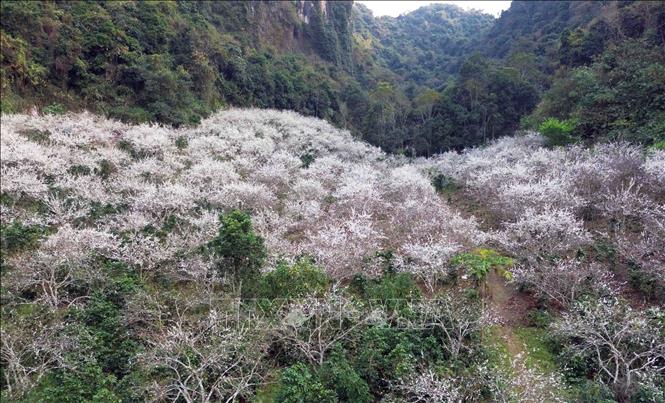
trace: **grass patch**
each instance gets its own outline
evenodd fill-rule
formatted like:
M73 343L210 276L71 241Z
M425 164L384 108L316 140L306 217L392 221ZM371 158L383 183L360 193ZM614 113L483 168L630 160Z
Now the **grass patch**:
M46 145L50 142L50 138L51 134L48 130L31 129L18 130L18 134L19 134L27 138L28 140L39 144Z
M530 327L518 327L513 330L515 334L524 345L527 353L525 356L525 363L527 367L540 370L541 372L550 373L557 371L557 366L553 352L551 351L549 337L546 329Z
M483 340L483 344L490 363L498 368L510 372L513 370L511 362L513 358L508 345L509 341L504 336L505 331L511 332L513 337L513 341L522 344L525 364L528 368L537 370L542 373L553 373L558 371L558 367L556 363L556 358L550 347L550 340L546 329L542 329L533 327L517 327L510 329L504 329L500 326L493 326L484 331L482 336Z
M507 345L506 340L503 338L501 326L492 326L484 330L481 337L485 352L491 365L507 373L513 373L512 358Z
M269 377L274 379L274 381L263 384L257 391L254 397L251 401L254 403L270 403L276 401L276 396L279 389L279 384L277 381L279 378L279 371L274 371L276 372Z

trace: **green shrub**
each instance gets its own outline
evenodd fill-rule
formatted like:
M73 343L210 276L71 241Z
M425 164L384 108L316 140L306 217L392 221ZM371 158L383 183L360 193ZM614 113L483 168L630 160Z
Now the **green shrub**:
M661 140L656 142L651 146L648 148L651 150L665 150L665 140Z
M73 348L65 352L66 368L57 369L49 374L30 392L24 401L65 402L107 402L136 401L136 386L138 373L134 368L140 348L139 344L125 326L125 310L128 296L134 294L141 285L137 276L126 264L106 259L100 259L92 263L100 266L108 279L97 288L83 307L70 309L65 316L66 324L65 330L67 339L71 341Z
M90 175L92 171L88 166L82 165L73 165L66 171L69 173L74 176L78 177L79 176L85 176Z
M308 168L314 161L316 157L313 153L308 151L300 156L301 164L301 168Z
M41 144L48 144L50 140L51 133L47 130L29 129L19 130L18 133L24 136L29 140Z
M66 108L61 104L57 103L53 103L43 108L42 111L44 114L53 115L61 115L65 113L66 113Z
M631 403L638 403L665 402L665 381L662 377L651 381L652 382L644 382L639 385L634 393L631 397Z
M356 402L360 403L373 401L373 397L370 393L368 384L359 376L351 366L346 358L344 350L337 348L330 355L329 359L324 363L319 372L319 377L328 389L334 390L339 400L346 402Z
M369 282L366 292L367 298L384 301L388 301L392 299L420 299L420 290L410 274L406 273L396 273L394 274L385 274L378 279Z
M453 179L445 175L439 173L435 175L431 179L432 184L437 191L438 192L451 192L457 190L458 186Z
M36 246L37 242L46 235L46 230L44 227L37 225L24 225L17 221L7 226L4 225L0 226L0 245L3 255L8 254L28 248Z
M334 392L326 388L316 376L312 374L304 364L297 363L283 371L276 394L275 402L282 403L326 403L337 402Z
M530 326L533 326L538 328L543 329L547 328L552 322L553 318L551 313L545 310L539 310L531 310L527 316L527 318Z
M355 351L354 367L357 373L370 385L371 389L377 391L384 390L392 381L408 374L414 370L417 360L413 351L432 353L425 348L419 351L414 344L416 338L409 330L389 327L371 327L362 334ZM432 347L428 343L426 347Z
M143 123L155 120L153 116L141 106L118 106L110 109L108 113L109 117L128 122L139 123Z
M262 276L259 287L259 296L262 298L274 299L279 298L297 298L312 295L320 296L324 294L327 289L329 284L329 280L326 274L319 268L314 265L310 259L302 258L290 266L284 262L279 263L274 271L267 273Z
M117 169L113 163L108 160L104 159L98 163L98 168L95 169L95 173L101 177L103 179L107 179L113 174L118 171L117 170Z
M240 210L234 210L220 216L221 226L217 236L208 245L214 256L218 258L217 269L222 276L229 276L234 282L243 291L243 295L252 295L255 291L260 275L260 269L265 261L266 253L263 238L256 234L253 229L250 216Z
M590 380L586 380L575 389L577 395L575 401L582 403L616 403L611 389L602 383Z
M497 252L491 249L484 249L480 248L468 253L461 253L454 256L450 262L457 267L464 268L477 286L484 282L491 269L496 270L501 275L510 280L511 274L507 269L513 265L513 259L501 255Z
M648 299L652 300L665 302L665 282L657 276L648 273L640 269L638 266L630 265L629 270L629 281L630 285L645 295Z
M352 282L351 286L351 290L359 296L374 303L379 303L383 305L385 309L394 313L396 312L402 315L407 315L411 313L409 306L409 302L421 298L421 291L409 273L393 273L389 272L376 279L367 279L363 276L356 276Z
M74 369L60 369L44 377L41 381L25 398L24 402L51 402L74 403L83 402L106 403L118 403L122 401L114 391L116 387L117 381L113 375L104 374L100 367L89 362L81 365Z
M593 258L598 261L609 264L611 268L615 267L618 260L618 256L616 248L614 244L609 239L605 238L598 238L592 245L592 250Z
M565 120L561 121L555 118L548 118L538 126L538 130L546 139L547 146L564 146L574 142L575 138L572 134L577 125L575 121L571 120Z
M188 146L188 141L186 137L184 136L179 136L178 138L177 136L175 143L176 147L180 150L183 150L187 148Z

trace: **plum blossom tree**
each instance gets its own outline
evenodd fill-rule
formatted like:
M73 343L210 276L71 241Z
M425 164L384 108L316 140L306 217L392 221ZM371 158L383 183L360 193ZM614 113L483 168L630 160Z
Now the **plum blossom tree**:
M628 229L624 227L619 232L616 238L617 245L620 252L643 270L661 280L665 277L665 248L663 248L663 239L665 239L665 206L653 203L650 203L638 213L640 218L641 231L637 232L632 232Z
M579 353L590 357L599 371L599 378L613 389L619 400L627 401L642 377L651 374L658 376L665 374L665 316L659 308L653 308L646 311L635 310L628 305L617 300L610 299L582 303L570 312L564 313L561 319L554 324L553 330L564 338L573 340L571 344Z
M25 319L9 324L5 315L0 331L0 354L3 371L3 396L12 399L19 399L36 384L51 370L63 367L65 363L64 356L67 350L66 340L60 336L62 331L62 324L57 322L51 323L45 320L38 320L34 322L29 322Z
M136 302L147 289L132 295L125 310L125 321L146 348L141 363L153 382L146 392L152 400L248 400L265 369L261 362L266 344L259 323L225 322L219 318L225 307L216 305L237 272L248 272L255 280L282 261L294 263L300 256L311 256L339 288L344 280L360 273L370 276L381 274L376 251L393 251L398 270L409 272L434 293L439 280L449 272L451 256L490 245L521 260L514 278L531 285L536 293L568 308L582 295L601 296L611 294L611 277L606 266L571 259L572 254L588 245L598 224L614 223L606 236L624 259L657 280L665 276L662 152L619 143L551 149L542 148L543 138L533 133L496 140L487 146L414 161L385 154L322 121L288 112L228 109L207 118L198 127L177 129L150 125L131 126L85 113L63 116L3 115L0 139L0 213L4 223L40 224L51 235L35 247L3 257L9 268L2 272L3 298L14 304L29 302L50 312L85 307L91 289L102 283L112 291L118 279L97 263L99 256L128 268L132 282L143 284L178 283L175 301L153 294L150 301ZM338 291L319 301L290 301L278 315L279 327L271 329L274 340L314 366L321 365L336 342L346 342L369 321L355 301ZM3 374L14 398L19 396L52 369L62 365L59 357L66 348L56 334L60 326L46 327L42 331L19 331L17 315L3 322ZM472 335L491 322L489 315L456 295L416 307L422 323L441 340L448 355L458 358L473 351ZM496 401L535 399L526 385L544 383L538 393L557 385L533 374L520 378L522 395L501 392L497 381L478 365L471 379L454 379L426 369L404 382L403 398L432 400L441 395L460 400L479 400L478 388L467 388L467 383L489 386ZM470 212L491 220L479 220L450 206L431 184L432 177L444 177L456 186L455 195L471 196ZM236 208L249 215L220 224ZM641 368L639 382L663 373ZM609 368L613 350L600 348L604 362ZM201 253L212 242L215 254ZM639 366L651 361L643 354ZM631 334L642 334L635 324Z
M91 261L98 256L112 257L117 249L117 242L111 234L91 229L75 229L66 223L55 233L42 242L39 249L31 253L19 255L11 258L10 264L18 269L15 276L13 286L21 290L30 290L36 293L36 300L44 303L54 309L62 305L71 305L87 297L86 293L95 281L99 281L103 275Z
M255 216L272 219L257 227L270 246L270 261L292 257L302 253L314 255L328 272L340 278L366 270L363 259L381 249L399 249L406 243L426 243L427 235L471 248L482 241L474 219L462 218L438 198L427 178L403 159L387 157L375 148L354 140L349 133L335 129L325 123L286 112L253 110L224 111L205 120L195 129L174 129L147 125L131 126L85 114L67 117L36 116L2 119L2 191L14 201L2 205L2 217L58 225L81 223L124 236L119 258L137 267L145 274L162 268L177 276L178 259L188 258L195 237L189 237L188 243L179 243L146 233L146 229L168 228L180 234L196 232L182 225L205 210L217 214L237 208L248 210ZM27 128L48 134L48 148L21 134ZM26 200L46 207L40 217L24 207Z
M415 307L418 317L415 324L441 333L442 347L449 355L452 360L458 359L462 353L469 353L473 351L469 341L472 336L477 334L486 327L496 323L496 319L489 310L483 309L481 305L459 295L452 295L446 294L418 303Z
M261 382L260 367L265 345L255 324L247 323L229 323L228 317L212 309L204 317L194 318L184 312L176 311L173 317L150 335L146 341L151 348L139 358L141 363L148 371L154 371L161 375L148 386L148 392L155 400L183 400L187 402L206 402L219 401L230 402L249 397L252 393L252 387Z
M458 385L456 385L455 380L437 374L429 369L402 381L394 388L404 396L407 402L413 403L430 402L440 403L461 402L463 395Z
M297 299L284 307L282 319L273 332L284 348L294 350L307 361L319 366L324 363L327 353L338 343L348 339L356 332L372 320L373 316L363 311L357 303L341 294L327 294L325 298L307 298Z
M525 284L533 289L536 295L546 298L559 306L568 308L572 307L579 298L585 295L590 295L598 297L614 294L613 274L607 269L598 263L583 262L574 258L568 260L558 260L554 262L542 262L536 265L520 265L513 269L513 281L521 284Z
M459 244L432 240L432 242L407 244L402 249L403 255L401 264L398 264L399 269L410 273L423 282L427 287L430 292L434 292L438 283L446 277L453 269L449 262L451 257L462 249Z
M534 261L542 257L555 255L562 256L589 243L591 239L590 234L584 229L581 221L575 218L574 214L568 210L546 209L538 211L528 208L517 221L505 225L505 229L495 235L496 242L508 251L528 261Z
M653 150L647 157L644 165L644 169L647 175L647 179L653 191L662 193L665 186L665 150Z

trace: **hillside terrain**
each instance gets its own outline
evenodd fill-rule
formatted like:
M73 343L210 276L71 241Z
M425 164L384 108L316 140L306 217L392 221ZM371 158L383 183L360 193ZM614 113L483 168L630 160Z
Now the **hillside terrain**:
M548 118L569 120L573 141L593 142L599 139L621 139L648 144L663 140L665 9L662 2L516 2L497 19L476 11L464 11L452 5L431 5L399 17L374 17L366 7L348 2L137 2L70 2L48 3L8 1L2 3L2 111L26 111L32 107L53 112L85 109L130 122L159 122L178 126L191 125L223 106L250 106L292 110L326 120L387 151L421 156L476 145L512 132L519 127L535 128ZM616 65L619 72L607 75ZM581 89L571 93L572 85Z
M485 147L412 160L383 153L320 120L285 111L233 109L213 115L194 127L177 129L146 125L134 126L91 115L3 115L1 136L2 204L2 398L13 401L102 401L173 400L196 401L365 401L386 400L555 401L608 399L654 401L662 397L664 352L662 303L665 299L663 241L665 152L622 143L547 149L542 136L532 133L499 140Z
M347 1L295 1L273 2L1 1L0 105L0 402L278 402L282 403L375 402L595 402L642 403L665 401L665 2L615 1L515 1L499 18L445 4L433 4L395 18L374 16L366 7Z

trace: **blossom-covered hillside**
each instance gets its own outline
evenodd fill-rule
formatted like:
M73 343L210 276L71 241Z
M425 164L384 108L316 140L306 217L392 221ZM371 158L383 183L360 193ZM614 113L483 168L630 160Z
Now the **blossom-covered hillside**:
M415 168L353 138L323 121L291 113L266 110L231 110L219 113L194 129L177 130L147 125L130 126L84 114L62 117L17 115L3 118L2 137L3 210L5 221L52 227L51 243L76 239L84 252L103 244L106 254L150 273L157 269L189 279L207 275L211 264L197 257L196 248L213 238L219 226L218 214L235 209L249 210L257 232L264 237L272 262L310 254L332 277L339 279L374 270L365 263L377 250L391 248L410 257L442 252L445 256L483 243L484 235L473 220L464 219L441 201L427 177ZM162 240L155 231L143 231L149 227L155 229L170 227ZM35 256L16 257L29 266Z
M230 109L208 118L197 127L177 129L146 125L132 126L85 113L65 116L3 115L1 144L2 282L2 395L11 401L355 401L560 401L588 398L662 397L665 345L662 310L665 257L665 152L620 143L583 147L546 148L537 133L502 139L485 147L414 160L388 155L319 120L288 112ZM573 369L564 364L574 355L580 357Z
M542 268L548 257L563 257L586 246L607 243L616 248L614 257L630 261L633 270L660 285L658 298L663 299L662 286L665 275L665 159L665 151L656 149L648 150L625 143L599 144L590 148L575 146L551 149L543 147L543 140L537 133L520 137L504 138L486 147L473 149L461 154L448 153L420 162L435 172L450 178L467 189L469 197L480 201L486 207L497 230L491 237L499 247L522 260L526 266L537 268L545 276L560 277ZM534 280L534 285L547 287L554 278ZM604 275L609 275L611 271L606 269Z

